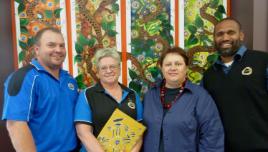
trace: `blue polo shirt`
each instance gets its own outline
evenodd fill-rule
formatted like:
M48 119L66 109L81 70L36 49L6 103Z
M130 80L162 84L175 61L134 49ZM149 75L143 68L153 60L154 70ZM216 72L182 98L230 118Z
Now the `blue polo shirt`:
M75 128L73 123L74 113L74 109L78 95L78 90L76 82L66 71L60 70L59 80L55 78L50 74L39 64L37 60L32 60L31 64L16 71L9 76L4 85L4 106L2 118L4 120L8 120L23 121L27 122L33 136L36 147L38 152L66 152L75 149L77 142Z
M80 94L78 98L78 101L75 110L75 117L74 121L77 122L83 122L91 124L93 123L92 119L93 115L91 108L89 104L85 93L87 91L83 90ZM136 100L135 102L137 107L137 112L136 119L137 121L141 121L142 119L143 108L141 103L140 98L137 94L135 94ZM118 103L118 107L125 100L129 93L127 90L123 90L123 93L121 101ZM103 92L105 96L110 96L112 99L113 97L106 91ZM107 108L112 108L110 107L103 107L104 109Z

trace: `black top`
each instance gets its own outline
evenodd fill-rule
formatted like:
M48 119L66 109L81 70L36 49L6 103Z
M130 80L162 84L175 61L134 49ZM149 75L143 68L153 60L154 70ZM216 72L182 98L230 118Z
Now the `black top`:
M165 100L163 101L166 103L168 103L172 102L175 98L180 92L180 88L166 88Z
M223 73L221 66L215 65L209 68L204 74L203 82L205 87L214 99L218 107L223 123L225 131L226 147L226 151L230 152L251 151L249 152L264 151L268 151L268 94L266 86L266 70L268 63L268 56L266 53L249 50L247 50L241 59L237 60L233 63L232 67L228 74Z
M120 84L122 90L125 90L130 93L128 93L127 97L123 99L120 104L111 96L107 93L106 93L104 88L102 87L100 83L98 83L93 87L89 88L86 90L86 94L87 100L91 108L92 113L93 123L91 124L93 127L93 134L97 137L101 130L117 107L119 109L130 116L134 119L138 118L137 117L136 107L136 99L135 92Z
M180 88L164 88L166 89L166 93L164 97L164 102L165 104L170 103L175 100L176 96L180 93ZM164 147L163 134L163 130L161 129L160 141L159 148L159 152L164 152ZM165 116L169 109L167 109L163 108L164 112L163 115Z

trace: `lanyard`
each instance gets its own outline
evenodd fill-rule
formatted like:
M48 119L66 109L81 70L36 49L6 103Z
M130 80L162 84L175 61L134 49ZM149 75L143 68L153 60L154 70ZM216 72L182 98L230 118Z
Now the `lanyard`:
M180 90L179 92L176 96L174 100L168 103L166 103L165 104L164 99L166 92L165 84L166 82L165 78L162 82L160 90L160 93L161 103L164 109L170 109L172 106L182 94L184 90L185 86L187 80L186 80L183 82L181 88L180 86Z

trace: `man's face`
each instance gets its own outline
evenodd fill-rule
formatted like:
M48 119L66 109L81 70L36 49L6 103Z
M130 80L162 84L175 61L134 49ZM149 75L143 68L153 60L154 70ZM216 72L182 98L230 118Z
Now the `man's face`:
M220 53L221 56L226 57L230 57L234 55L238 50L241 45L242 40L243 42L244 36L244 35L242 31L240 31L239 25L235 22L231 20L226 20L216 26L214 32L214 41L216 50Z
M61 68L62 63L63 63L66 56L66 52L64 40L61 34L56 33L51 31L45 31L40 39L39 43L36 45L35 50L36 55L37 59L41 65L48 69L57 69Z

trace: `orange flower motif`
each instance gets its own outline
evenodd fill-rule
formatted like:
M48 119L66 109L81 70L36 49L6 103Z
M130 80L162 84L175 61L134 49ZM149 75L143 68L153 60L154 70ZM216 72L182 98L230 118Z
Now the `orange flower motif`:
M41 4L44 10L54 10L57 8L55 7L59 7L58 6L55 1L56 0L47 0L46 2Z
M56 3L55 0L47 0L45 3L41 2L35 7L36 9L40 11L49 10L54 10L58 8L59 8L59 3Z
M25 34L21 33L20 36L20 40L25 43L27 43L28 40L28 36Z
M37 21L32 21L34 22L30 22L27 26L27 28L30 34L33 36L41 29L47 26L45 26L45 25Z

